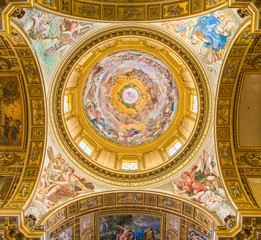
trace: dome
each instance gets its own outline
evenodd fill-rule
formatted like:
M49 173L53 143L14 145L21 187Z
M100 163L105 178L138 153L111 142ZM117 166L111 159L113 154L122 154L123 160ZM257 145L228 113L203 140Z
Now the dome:
M149 142L163 134L169 127L177 111L179 98L177 85L174 77L171 71L166 64L158 58L146 52L137 50L123 50L111 54L105 57L94 66L87 78L83 92L83 106L86 114L93 128L103 137L115 143L127 146L138 145Z
M164 39L154 39L154 34L147 38L143 36L127 36L119 38L115 37L109 39L101 35L100 40L88 47L83 44L67 64L66 70L57 75L57 88L60 93L55 95L57 106L53 109L58 112L57 132L62 135L61 141L68 150L69 154L77 156L77 161L87 173L96 178L108 180L107 176L123 179L112 184L129 184L127 179L133 179L132 185L138 183L145 174L150 178L154 178L161 173L168 171L179 171L176 167L182 162L188 161L198 149L190 150L197 142L197 136L203 131L208 131L205 125L205 112L207 105L201 104L205 95L199 96L199 92L205 91L205 85L199 83L205 78L193 77L192 72L197 72L196 68L192 66L193 62L189 58L183 59L181 50L176 47L172 49L164 43Z

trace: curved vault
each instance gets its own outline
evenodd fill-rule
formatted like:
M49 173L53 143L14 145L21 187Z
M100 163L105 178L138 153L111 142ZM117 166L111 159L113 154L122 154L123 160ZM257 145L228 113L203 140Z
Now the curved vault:
M260 178L261 174L260 153L261 140L259 128L260 130L260 95L259 91L261 74L260 75L261 66L260 62L261 56L259 51L261 42L260 35L251 35L251 26L247 26L239 35L232 46L228 57L224 65L222 74L220 78L218 93L216 119L216 144L223 178L231 198L242 216L245 216L246 222L251 223L251 234L247 233L243 231L236 236L237 239L247 236L254 239L258 239L259 234L256 225L257 218L253 218L253 222L249 216L260 216Z
M259 154L260 146L260 131L256 131L259 127L259 123L255 122L260 118L260 110L259 112L260 103L258 95L254 90L260 88L257 81L260 77L260 55L258 51L260 42L260 36L252 36L250 26L247 26L244 30L238 37L235 42L226 61L220 82L218 95L216 121L216 128L217 146L224 179L231 196L233 200L239 209L258 209L260 205L259 201L259 197L255 196L256 193L255 188L251 188L252 177L259 177L260 158ZM252 84L253 89L249 89Z
M210 89L203 70L198 64L196 60L185 47L180 45L176 40L158 32L156 27L151 28L139 25L136 31L134 27L130 29L126 26L119 26L103 29L89 40L87 39L78 46L76 51L72 53L68 61L63 63L60 71L56 73L52 88L51 99L53 130L58 133L59 142L63 145L72 160L77 159L82 169L94 178L105 179L109 182L119 185L130 185L129 179L137 185L145 177L148 184L153 182L149 179L155 179L164 174L172 174L179 170L179 165L183 160L183 164L194 156L199 148L205 141L205 137L209 131L211 108L211 96ZM82 105L82 90L88 73L98 60L114 51L113 49L125 50L129 48L146 51L154 54L168 63L177 81L180 95L179 108L173 123L167 132L152 142L136 146L134 152L132 147L121 146L108 141L95 132L86 118ZM137 161L140 171L123 171L120 164L125 161ZM181 142L183 147L175 156L171 155L168 151L176 142ZM197 97L199 109L197 115L192 110L193 96ZM64 97L71 98L71 106L68 111L64 112ZM89 154L80 149L82 141L92 150ZM110 166L106 165L106 157L115 163ZM153 163L153 158L159 162ZM166 55L167 50L171 52ZM118 182L112 181L113 178ZM122 36L119 40L118 36Z
M214 228L221 223L210 213L204 210L200 207L187 202L179 198L172 197L168 195L151 192L128 192L123 191L119 192L108 192L87 197L69 203L57 209L39 224L44 224L50 233L50 237L62 236L63 232L71 232L75 239L99 239L103 233L100 230L102 218L118 215L139 215L137 222L141 218L146 219L146 216L160 218L160 231L162 239L179 240L186 240L189 232L195 231L201 234L205 238L209 238L210 232L210 228Z
M12 26L10 34L4 36L0 36L0 47L1 51L0 64L0 138L0 190L1 194L0 201L1 208L14 209L22 209L32 193L40 171L45 145L45 139L46 135L44 90L41 76L39 71L39 67L30 46L23 36L22 32Z
M160 0L157 1L153 0L117 0L112 1L108 0L80 1L75 0L73 1L48 1L36 0L35 5L54 11L58 13L67 14L75 17L98 21L100 20L112 22L113 21L150 21L179 18L190 15L203 13L225 5L227 1L221 0L212 2L207 0L201 1L197 1L189 0L178 3L174 1Z
M127 50L119 50L118 46L115 48L116 52L111 53L98 61L87 75L82 92L82 103L77 99L78 104L73 104L71 99L68 107L64 106L65 113L75 108L75 112L80 112L78 105L82 105L89 122L94 130L101 136L110 141L125 147L143 145L159 138L168 130L177 112L179 103L179 95L176 81L170 70L164 62L157 57L145 51L130 49L136 47L129 44ZM79 67L85 68L82 62L88 62L87 70L92 59L83 58ZM138 39L130 39L126 41L138 41ZM82 70L83 77L86 71ZM89 132L85 128L81 130ZM72 77L77 81L75 75ZM79 94L82 91L77 89ZM67 97L74 97L72 94ZM122 45L124 40L120 40ZM71 81L67 83L70 85Z

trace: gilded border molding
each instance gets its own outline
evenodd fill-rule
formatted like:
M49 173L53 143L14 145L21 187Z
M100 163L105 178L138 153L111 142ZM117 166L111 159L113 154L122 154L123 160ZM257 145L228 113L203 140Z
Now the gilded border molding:
M141 1L137 0L131 1L92 1L86 0L82 1L74 0L63 0L51 1L35 0L36 5L41 7L58 13L95 21L99 20L112 22L113 21L152 21L168 19L174 19L191 15L198 14L218 8L226 5L226 0L219 0L215 1L207 0L202 1L200 0L170 1L165 0L155 1Z

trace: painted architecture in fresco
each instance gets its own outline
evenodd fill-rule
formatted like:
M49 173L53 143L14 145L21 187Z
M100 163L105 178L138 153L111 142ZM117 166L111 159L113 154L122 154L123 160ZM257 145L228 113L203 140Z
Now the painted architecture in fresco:
M110 216L100 217L99 222L100 220L100 240L110 239L121 240L160 240L161 232L161 221L159 217L148 216L144 215L114 215Z
M19 86L19 82L16 76L1 76L0 87L0 146L20 146L22 142L22 133L23 125L22 127L23 117L23 106L21 96L21 91Z
M51 238L51 240L73 240L73 229L71 228L69 228L65 230L60 233L56 236Z
M114 53L109 55L97 63L91 71L87 79L83 95L83 102L85 111L87 116L95 130L102 136L113 142L123 145L139 145L150 141L160 136L168 129L175 115L178 105L178 91L176 83L170 69L159 59L148 53L136 50L127 50Z

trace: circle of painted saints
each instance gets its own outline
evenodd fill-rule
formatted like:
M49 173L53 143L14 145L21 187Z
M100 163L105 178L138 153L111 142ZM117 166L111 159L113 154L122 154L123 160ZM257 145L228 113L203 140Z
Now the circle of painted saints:
M110 54L98 62L90 72L87 78L83 92L83 106L86 114L93 128L103 137L115 143L128 146L138 145L149 142L157 138L165 132L169 128L177 110L179 97L176 82L169 68L158 58L148 53L137 50L125 50Z

